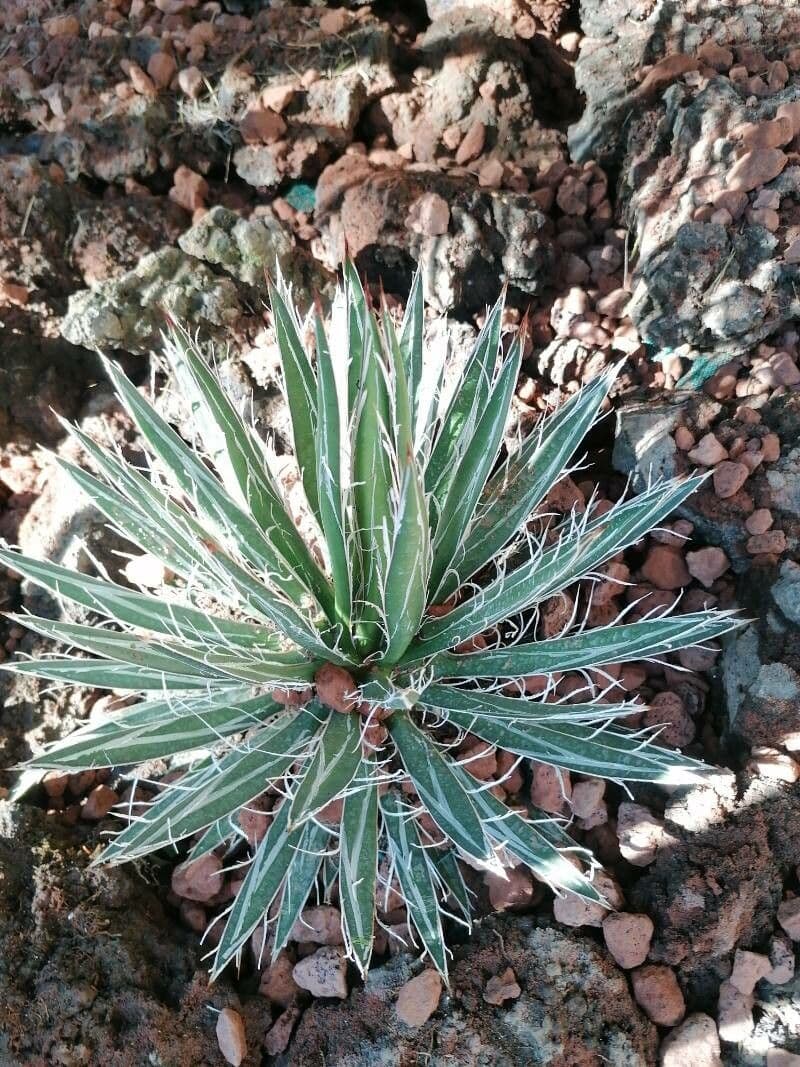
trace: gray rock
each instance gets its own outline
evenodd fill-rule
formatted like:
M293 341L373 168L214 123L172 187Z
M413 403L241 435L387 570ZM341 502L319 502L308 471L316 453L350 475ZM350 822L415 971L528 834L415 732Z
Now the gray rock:
M771 592L774 600L787 620L800 627L800 565L791 560L787 560L782 563L778 580L773 584Z
M587 937L536 924L530 917L489 918L475 928L467 944L455 947L449 992L443 996L436 1017L411 1033L398 1021L395 1006L398 991L423 965L403 955L370 972L363 989L354 989L344 1003L331 1007L317 1001L305 1012L293 1041L279 1065L325 1062L333 1067L369 1067L411 1062L420 1048L426 1049L429 1062L440 1067L459 1067L466 1064L490 1064L494 1067L534 1064L607 1062L619 1067L647 1067L656 1062L656 1030L633 1003L625 978L604 951ZM482 999L487 979L511 966L523 993L509 1006L493 1009Z
M228 279L217 277L208 267L179 249L168 247L144 257L134 270L89 290L83 290L70 297L67 313L61 325L62 336L71 343L89 348L118 349L134 353L145 353L157 346L167 315L191 327L199 327L209 334L222 334L242 316L242 310L235 285Z
M276 146L272 145L248 145L240 148L233 154L233 165L238 175L248 184L258 189L270 190L276 188L283 179L283 171Z
M709 39L725 47L746 46L773 54L794 46L800 34L800 12L779 0L748 0L732 5L725 0L587 0L580 0L581 26L585 36L575 68L577 89L585 95L586 105L579 120L567 132L572 157L580 161L592 159L604 164L618 162L626 144L631 122L643 113L647 103L636 94L641 68L677 51L692 55Z
M729 723L734 728L742 705L762 666L759 650L759 641L757 629L752 625L727 640L725 645L722 660L722 676Z
M178 239L178 245L186 254L222 269L245 284L261 289L265 289L265 271L275 275L276 268L285 274L291 274L291 262L294 251L294 241L277 219L267 216L247 220L220 205L209 211L193 226Z

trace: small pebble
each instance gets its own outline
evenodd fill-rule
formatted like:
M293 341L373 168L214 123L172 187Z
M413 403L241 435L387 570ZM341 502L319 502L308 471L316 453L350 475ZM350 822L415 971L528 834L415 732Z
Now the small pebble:
M501 1006L505 1001L516 999L521 995L521 989L517 981L513 969L509 967L500 975L493 976L487 983L483 995L484 1001L495 1006Z
M227 1062L235 1067L239 1067L247 1054L246 1034L244 1022L241 1015L236 1011L230 1008L224 1008L218 1015L216 1027L216 1036L221 1053Z
M723 550L715 546L710 546L686 554L686 562L689 573L706 587L710 588L714 581L727 571L730 565L728 558Z
M660 1067L723 1067L720 1042L715 1020L704 1013L695 1013L686 1017L684 1021L665 1036L660 1046Z
M620 967L630 969L640 966L645 962L650 946L655 926L648 915L617 912L607 915L602 925L604 938L607 948Z
M316 997L331 997L346 999L348 992L346 977L347 965L345 957L338 948L325 946L319 949L314 953L299 961L294 967L293 976L296 983Z
M634 996L637 1002L651 1020L660 1026L675 1026L683 1019L685 1011L685 1000L675 975L671 968L664 965L650 964L633 970L631 974Z
M749 474L748 468L743 463L728 461L723 461L715 467L712 478L716 495L721 499L727 499L735 495L744 484Z
M399 991L396 1006L397 1017L407 1026L416 1028L425 1024L438 1007L442 991L442 979L436 970L428 969L404 984Z
M800 941L800 897L792 897L782 901L778 908L777 917L779 923L787 935L794 941Z

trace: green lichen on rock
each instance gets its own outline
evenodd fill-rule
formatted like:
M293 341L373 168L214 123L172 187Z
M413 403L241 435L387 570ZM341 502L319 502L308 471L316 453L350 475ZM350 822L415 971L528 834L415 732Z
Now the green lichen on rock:
M80 291L70 297L67 313L61 327L62 336L71 343L90 348L113 348L135 353L146 353L158 344L159 335L169 317L200 328L210 335L223 335L243 314L236 286L230 279L220 277L197 259L176 248L168 247L144 257L136 268L93 289Z

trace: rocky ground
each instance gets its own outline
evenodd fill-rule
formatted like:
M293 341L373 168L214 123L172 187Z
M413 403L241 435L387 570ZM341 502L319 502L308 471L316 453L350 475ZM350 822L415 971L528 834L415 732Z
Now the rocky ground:
M561 483L550 508L580 507L595 488L608 500L658 474L709 469L708 483L666 529L611 564L593 599L592 621L607 622L628 604L741 607L752 621L718 650L684 652L661 665L631 664L615 673L621 690L641 697L645 724L672 723L662 737L721 769L705 788L624 792L592 780L556 781L546 767L528 767L505 784L506 792L572 818L573 835L601 857L614 914L554 899L519 869L508 884L472 879L482 917L471 939L457 933L449 990L409 952L402 909L382 914L388 932L365 986L348 971L337 936L336 898L319 900L272 969L251 954L241 972L208 987L198 932L237 888L213 856L193 867L167 857L131 870L89 868L119 798L141 799L117 773L49 777L15 807L0 801L0 1064L328 1064L505 1064L790 1067L800 1064L800 1015L794 944L800 940L800 332L800 8L780 0L433 0L297 6L275 0L6 0L0 17L0 535L31 553L125 577L125 545L112 541L99 518L68 492L42 448L68 452L56 411L136 455L137 438L104 384L94 349L112 353L180 425L181 409L153 349L167 312L219 344L226 379L282 449L286 439L263 271L281 266L303 300L326 292L346 249L370 282L401 302L415 263L422 262L433 312L451 311L450 343L468 345L503 280L509 285L508 335L528 312L530 335L515 405L516 431L611 362L624 361L611 416L592 432L588 468ZM28 680L0 681L0 789L12 786L12 764L106 705L100 692L57 693ZM0 572L0 608L55 610L41 595ZM0 621L0 658L40 647L17 628ZM583 589L548 605L542 628L556 633ZM471 765L483 779L504 774L506 753L489 753ZM567 675L559 689L567 696L585 683Z

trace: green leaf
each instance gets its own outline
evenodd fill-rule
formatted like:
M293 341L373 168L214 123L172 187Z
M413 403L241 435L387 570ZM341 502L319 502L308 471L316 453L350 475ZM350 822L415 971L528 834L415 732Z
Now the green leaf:
M344 800L340 837L339 886L342 915L342 926L349 957L353 959L362 975L366 976L374 939L374 921L377 875L378 835L378 798L374 759L364 756L357 778L364 782L363 787L352 791Z
M383 638L382 625L383 588L387 573L388 531L391 518L392 471L391 466L391 414L387 380L388 371L372 316L368 311L364 329L364 345L362 377L355 401L353 463L353 496L355 507L355 528L358 533L361 586L353 600L359 612L356 632L359 646L363 657L375 651Z
M120 863L143 855L189 836L236 811L262 793L304 755L304 749L319 728L320 720L307 706L293 715L286 715L258 731L221 759L187 774L177 787L171 786L154 801L145 814L115 838L102 856L102 862Z
M435 743L411 721L406 712L395 711L389 720L389 729L405 768L425 808L439 827L458 847L478 862L487 863L491 860L491 849L485 837L482 824L472 800L471 794L477 786L474 782L470 791L454 771L452 762L443 757Z
M427 587L431 561L430 537L426 502L421 474L414 455L413 417L401 352L387 312L385 319L389 350L393 363L393 430L396 467L388 527L390 541L383 592L383 607L386 635L386 647L380 660L387 665L401 656L418 630L427 602Z
M280 887L293 860L302 831L289 832L287 803L283 803L274 814L266 834L260 843L242 884L231 907L222 936L218 945L211 970L211 979L215 980L231 960L235 958L244 944L265 916Z
M466 443L472 441L477 423L485 407L490 392L499 351L505 294L503 293L488 315L464 368L460 385L455 390L436 437L425 472L425 490L432 495L434 512L438 510L447 493Z
M101 656L162 673L188 675L204 678L218 678L218 672L202 662L201 654L195 648L193 656L190 647L172 647L159 642L154 642L136 634L122 633L97 626L56 622L48 619L25 615L9 615L10 619L38 634L81 649L94 655Z
M190 674L184 675L167 673L111 660L81 659L74 657L42 657L32 660L0 664L0 670L22 675L29 675L57 682L124 691L202 690L208 688L231 686L232 678L210 678Z
M489 481L481 497L476 517L466 536L462 558L455 562L452 570L445 578L439 594L440 600L446 600L456 589L495 557L518 531L562 475L568 463L595 420L619 369L615 367L594 380L567 401L526 438L519 449Z
M230 817L225 817L212 824L202 835L187 855L187 860L195 860L213 851L222 846L226 846L233 838L242 838L243 834L238 827L233 825Z
M317 878L330 833L325 827L313 822L307 822L303 828L287 873L282 892L280 908L277 916L272 953L273 963L288 941L295 922L299 918Z
M447 980L447 959L441 920L441 913L434 878L426 851L421 846L410 810L401 801L396 791L390 790L379 800L393 862L393 867L401 888L410 919L421 938L426 951L443 977Z
M405 307L400 333L399 343L409 393L412 424L416 424L418 409L419 391L423 372L424 350L424 297L422 277L422 267L417 267Z
M288 596L298 598L311 589L307 573L292 574L290 562L278 553L273 542L267 538L251 515L239 506L194 450L190 448L145 399L119 368L109 361L104 359L104 367L118 394L150 448L169 472L175 484L196 506L200 514L227 547L241 553L265 578ZM73 430L74 434L97 460L97 448L80 430Z
M160 702L161 706L171 710L169 717L162 715L155 721L132 724L130 716L100 725L90 732L70 735L30 761L29 766L45 769L69 769L74 770L138 764L150 760L215 745L222 738L249 730L282 711L282 706L264 696L237 698L235 693L226 699L226 693L210 698L174 698Z
M400 665L410 664L463 642L494 625L538 603L593 572L610 558L639 540L672 512L702 484L703 477L676 480L653 486L638 496L616 506L600 518L584 520L584 525L574 530L569 524L553 548L533 553L530 559L509 573L500 575L484 589L445 616L423 623L419 638L410 646Z
M314 561L270 476L261 444L239 414L185 331L177 329L170 333L165 352L184 396L188 398L196 427L213 463L229 492L236 492L246 504L256 522L295 574L302 575L328 617L334 619L333 591Z
M639 706L632 702L616 704L594 702L576 703L557 702L553 703L522 697L512 697L486 690L464 689L449 685L434 684L427 687L419 698L419 705L445 717L452 713L473 714L510 723L520 723L527 726L537 723L550 724L560 722L599 724L630 714Z
M210 534L192 517L172 501L167 500L131 467L104 456L108 477L117 479L128 495L122 495L83 470L57 458L57 463L87 495L94 505L124 534L189 581L196 579L223 601L237 600L248 613L265 618L312 654L327 656L331 653L309 620L290 602L279 597L221 550L210 548Z
M514 678L596 668L608 664L634 660L647 660L667 655L675 650L717 638L743 624L734 613L708 611L598 627L567 636L462 655L443 653L436 656L430 665L435 678Z
M269 286L269 296L277 342L281 357L286 396L291 419L295 455L301 475L306 498L313 513L321 523L319 488L317 482L317 460L315 438L315 428L318 420L316 379L301 337L302 328L288 299L289 293L284 287Z
M108 581L92 577L49 562L37 560L0 548L0 562L58 597L72 601L124 624L189 641L232 644L246 648L262 647L266 650L278 650L279 644L275 634L263 625L229 620L168 599L140 593Z
M430 578L430 601L434 602L440 599L440 588L451 566L458 566L463 549L462 542L473 516L475 507L497 457L518 377L521 360L521 344L516 341L486 401L485 407L477 420L474 433L464 450L454 471L447 496L442 498L433 545L433 561Z
M472 929L472 908L470 900L470 894L463 877L455 852L452 848L430 850L430 857L437 876L442 885L445 895L451 899L466 921L468 928Z
M360 735L361 723L360 716L332 711L315 702L311 704L320 717L328 716L314 755L303 775L291 799L289 814L289 822L292 829L312 818L330 802L342 796L351 784L360 765L361 751Z
M620 729L600 728L587 724L561 722L550 724L539 722L529 725L520 722L512 723L472 713L449 712L446 717L455 725L513 753L574 772L615 780L653 782L663 784L684 784L702 781L702 772L708 772L708 766L678 752L653 745L647 736Z
M342 428L342 417L336 379L327 340L318 312L315 319L317 343L318 387L317 405L318 417L316 435L316 479L318 487L320 521L328 551L333 581L337 621L349 631L352 611L351 596L352 580L348 547L345 499L341 470Z
M486 830L496 841L506 846L513 855L523 862L541 879L555 888L572 892L590 901L605 903L604 898L581 870L575 867L567 856L573 855L592 863L591 853L580 847L560 829L555 821L546 819L535 824L508 807L486 790L482 790L476 797L476 803L485 822Z

